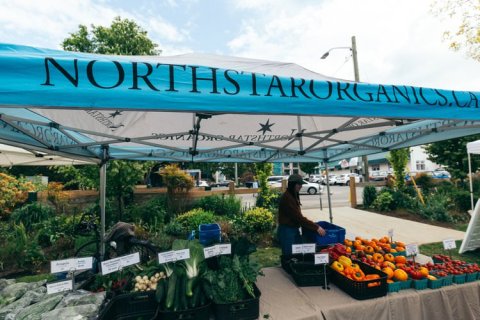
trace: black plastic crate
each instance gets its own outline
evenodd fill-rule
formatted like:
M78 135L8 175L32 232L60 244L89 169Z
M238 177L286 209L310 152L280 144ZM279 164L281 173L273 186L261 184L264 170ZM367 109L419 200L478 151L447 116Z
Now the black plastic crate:
M362 271L366 274L378 274L381 278L364 281L355 281L350 279L336 271L332 270L331 274L332 274L331 278L333 283L355 299L362 300L380 297L384 296L388 293L387 275L383 272L372 267L359 261L355 261L360 267ZM373 286L369 287L368 285L376 282L380 282L380 286Z
M147 292L137 292L117 295L104 307L99 316L98 320L151 320L155 315L158 304L154 301L155 291L149 291Z
M332 270L329 266L311 264L301 263L290 263L291 275L297 286L301 287L312 286L325 286L325 280L327 285L329 284Z
M291 266L292 263L298 264L313 265L314 261L314 254L309 253L311 254L299 254L285 255L281 255L280 259L282 268L288 273L290 274L292 273Z
M179 311L171 311L159 310L157 314L157 319L160 320L209 320L211 312L211 302L205 305L200 307Z
M214 304L213 307L216 320L251 320L259 318L259 301L261 293L257 286L254 284L254 290L255 298L252 298L237 302L232 303L220 304Z

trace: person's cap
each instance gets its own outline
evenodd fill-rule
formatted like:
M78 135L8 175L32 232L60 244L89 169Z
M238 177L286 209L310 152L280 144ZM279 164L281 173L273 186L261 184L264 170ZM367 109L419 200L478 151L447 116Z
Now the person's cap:
M294 175L290 175L288 179L288 182L294 182L300 184L306 184L306 183L303 179L299 174L292 174Z

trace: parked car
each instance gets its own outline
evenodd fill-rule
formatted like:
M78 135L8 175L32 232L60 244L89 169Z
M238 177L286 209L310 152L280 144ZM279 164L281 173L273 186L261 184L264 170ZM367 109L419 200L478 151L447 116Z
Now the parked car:
M338 176L337 176L335 184L348 186L350 183L350 177L354 177L355 181L355 183L359 183L362 181L362 177L359 174L355 173L345 173L347 174L342 174Z
M305 180L303 180L305 184L303 184L301 189L300 189L299 193L304 194L312 194L310 195L316 194L323 191L323 186L317 183L312 183ZM282 185L281 179L280 181L270 183L270 187L276 188L280 188Z
M369 180L372 181L383 181L387 180L388 173L385 171L371 171L369 176Z
M336 184L337 176L338 175L330 174L328 176L329 185L334 185ZM322 184L325 185L327 184L327 180L326 177L322 180Z
M224 181L220 181L216 183L212 183L211 186L214 187L228 187L231 181L232 182L234 181L230 180L222 180Z
M197 187L209 187L209 186L208 182L204 180L200 180L199 182L198 180Z
M321 175L310 175L309 179L308 181L312 183L317 183L319 184L323 182L323 176Z
M447 171L443 170L436 170L432 172L432 178L437 179L449 179L451 178L451 174Z
M283 180L288 180L288 176L269 176L267 179L267 184L271 186L271 185L275 185L279 184L281 187L282 181Z

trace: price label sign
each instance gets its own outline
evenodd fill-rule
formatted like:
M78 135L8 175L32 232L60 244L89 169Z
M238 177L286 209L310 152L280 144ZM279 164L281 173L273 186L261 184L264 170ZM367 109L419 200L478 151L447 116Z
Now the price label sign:
M209 258L219 255L219 249L217 245L205 248L204 249L204 255L206 259Z
M118 271L122 268L128 266L136 264L140 262L140 256L138 252L132 254L123 256L116 258L104 261L101 263L102 275L104 275Z
M175 252L175 256L177 261L180 260L185 260L190 258L190 249L184 249L182 250L176 250Z
M394 230L393 229L389 229L388 232L388 236L389 238L393 238Z
M226 255L231 254L231 244L219 244L218 246L217 244L218 250L220 255Z
M69 272L70 271L75 270L75 259L67 259L63 260L51 261L51 273Z
M292 245L292 253L295 254L299 254L303 253L303 245L299 244L296 244Z
M314 257L314 263L315 265L320 264L328 264L329 262L329 254L327 253L321 253L319 254L315 254Z
M176 256L175 251L170 251L166 252L158 253L158 258L159 264L162 264L176 261Z
M417 244L413 243L414 244L410 244L406 245L406 255L409 256L415 256L419 253L419 249Z
M91 269L93 266L93 257L85 257L83 258L79 258L75 259L75 269L78 270L84 270Z
M77 270L82 270L91 269L93 265L93 257L85 257L83 258L74 258L61 260L51 261L51 273L69 272Z
M63 281L51 283L47 284L47 294L51 294L60 292L73 290L73 282L70 278L70 280Z
M109 274L118 271L121 267L121 265L120 258L113 258L115 259L106 260L101 262L101 266L102 274L103 275Z
M119 257L121 265L121 267L124 267L140 263L140 256L138 252L132 254Z
M456 249L456 243L454 239L445 239L444 241L443 239L443 244L444 250L449 250Z
M303 244L303 249L302 247L303 253L315 253L316 251L316 245L315 243L312 243L308 244Z

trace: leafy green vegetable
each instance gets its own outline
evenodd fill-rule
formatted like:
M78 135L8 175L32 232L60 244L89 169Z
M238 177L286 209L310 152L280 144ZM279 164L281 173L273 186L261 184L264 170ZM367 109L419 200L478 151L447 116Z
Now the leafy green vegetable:
M203 246L196 240L186 240L178 239L173 242L172 246L172 250L190 249L190 258L182 261L184 267L187 275L186 294L189 298L193 296L193 287L202 269L201 268L202 263L205 259L204 257Z
M204 278L208 283L211 288L214 302L217 303L227 303L236 302L247 299L249 297L255 297L254 290L254 284L256 281L257 276L262 274L259 270L259 266L249 261L248 256L240 256L234 255L232 256L221 256L218 258L219 266L219 270L209 270L205 273Z

